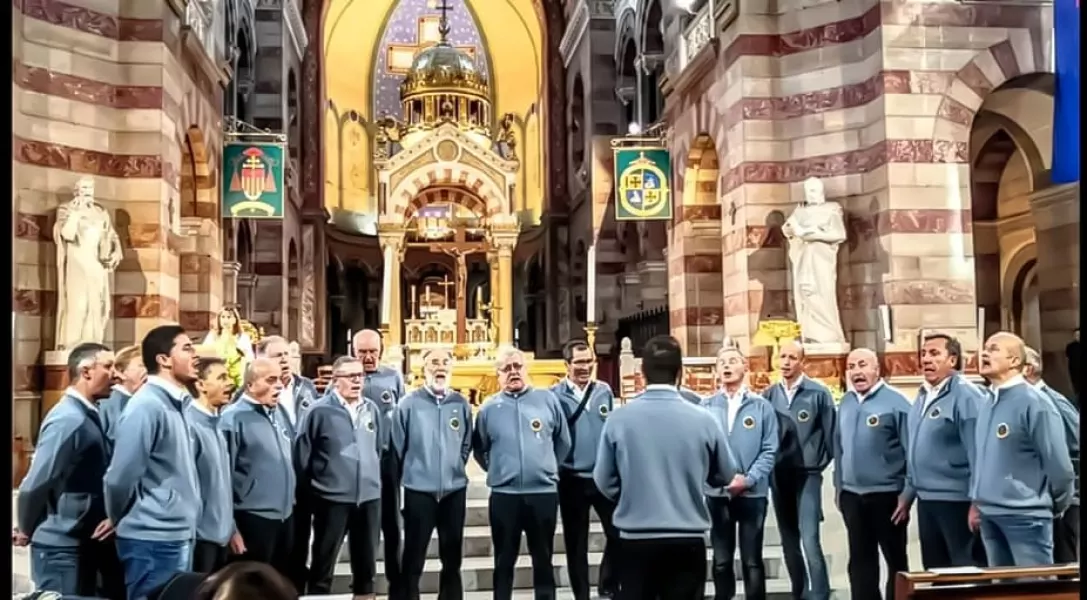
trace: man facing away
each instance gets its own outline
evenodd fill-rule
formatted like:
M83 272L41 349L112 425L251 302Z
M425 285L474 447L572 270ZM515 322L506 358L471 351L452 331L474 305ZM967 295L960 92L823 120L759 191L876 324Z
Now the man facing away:
M385 449L381 462L382 492L381 514L384 545L384 572L389 585L390 600L401 600L402 589L400 572L401 554L401 506L399 473L400 467L395 464L395 454L388 451L391 426L386 426L381 431L386 438L382 442ZM398 402L405 394L403 375L397 370L380 364L383 348L381 336L377 331L366 329L355 334L352 343L354 355L362 364L364 371L362 395L376 404L387 424L391 423L391 415Z
M114 361L112 353L103 344L83 343L69 351L67 366L70 385L61 399L43 420L29 471L20 485L17 500L17 529L13 540L18 547L30 544L31 577L38 590L64 595L98 596L97 577L102 575L104 595L112 600L125 600L124 574L117 559L117 551L109 537L113 532L112 524L106 517L101 481L109 463L111 445L103 427L96 403L108 393Z
M487 484L490 489L489 513L494 552L494 600L510 600L514 582L514 568L519 552L521 533L525 533L532 564L534 593L537 600L552 600L556 597L552 557L558 505L558 468L569 452L570 438L566 417L557 398L550 391L533 388L528 384L526 358L520 350L504 348L499 351L496 366L500 392L486 400L479 411L474 432L473 452L476 460L487 474Z
M232 477L232 490L235 528L245 548L245 558L269 564L286 577L290 575L293 528L292 518L295 493L295 475L292 460L292 438L277 403L282 387L280 364L268 358L255 358L246 368L243 381L245 390L241 398L223 411L218 422L226 440Z
M141 343L141 355L149 374L147 381L129 401L118 423L113 457L105 476L106 512L116 527L118 551L125 570L129 600L140 600L169 581L176 573L190 570L193 541L202 501L193 456L193 445L183 408L191 398L186 385L196 377L195 353L192 341L179 325L163 325L149 331Z
M312 561L307 588L309 594L321 595L330 593L335 569L345 535L349 544L354 599L373 598L375 593L376 557L381 521L381 491L380 468L384 422L376 405L361 396L363 367L355 357L343 356L333 362L333 391L310 410L294 443L294 465L298 480L312 491L314 530Z
M823 472L832 460L836 413L833 397L825 385L804 375L805 353L801 343L793 341L782 344L779 350L779 365L783 379L766 389L765 398L781 413L787 416L795 425L801 461L793 465L782 464L779 459L771 478L773 504L787 568L791 580L793 597L811 600L828 600L830 592L829 577L820 537L820 526L823 519L822 500Z
M676 387L682 372L682 353L678 342L670 336L658 336L649 340L644 347L641 369L647 386L643 393L610 416L603 430L593 475L597 488L617 505L613 516L621 551L619 599L702 600L706 578L706 550L704 537L712 525L703 494L705 486L724 487L742 471L730 450L725 435L706 409L682 399Z
M970 494L973 505L970 510L970 525L980 531L990 567L1049 565L1053 563L1053 517L1060 518L1072 502L1074 475L1064 437L1061 419L1053 404L1026 381L1021 373L1026 359L1026 347L1022 340L1011 333L1000 332L990 337L982 348L979 371L990 383L990 401L984 403L979 413L975 435L977 464L972 474Z
M605 423L614 406L614 396L608 384L593 378L593 370L596 363L595 354L584 341L576 340L567 343L563 349L563 357L567 372L567 377L550 388L562 405L570 431L571 449L560 467L558 488L559 502L570 582L575 600L588 600L590 587L588 555L590 526L590 507L599 515L606 539L598 580L599 597L613 597L618 589L613 562L615 550L612 520L614 504L600 493L592 479L600 437Z
M439 581L439 597L445 600L458 600L464 596L460 571L466 512L468 478L466 472L466 463L471 453L472 433L471 406L462 395L448 388L452 357L446 349L433 349L422 354L424 385L402 398L394 414L392 441L398 464L402 465L404 534L403 569L405 595L408 600L418 600L420 583L432 534L437 528L439 557L442 566Z
M921 364L924 380L908 416L907 477L893 517L896 522L907 522L913 499L918 498L917 512L922 562L925 570L976 565L976 539L968 524L969 501L969 482L975 459L974 437L978 412L984 399L980 389L963 378L958 372L962 359L962 349L958 340L944 333L925 336L921 352Z
M1070 400L1046 384L1041 376L1043 371L1041 355L1029 346L1026 350L1026 367L1024 371L1025 378L1036 389L1051 400L1060 416L1064 427L1065 438L1075 478L1071 505L1066 510L1063 516L1054 521L1054 562L1058 564L1074 563L1079 561L1078 541L1079 533L1079 457L1080 453L1079 438L1079 410Z
M98 405L103 427L111 442L115 437L115 429L121 413L130 398L146 380L147 372L140 355L140 345L134 345L122 349L116 355L114 363L114 373L113 377L116 382L111 391L109 397Z
M289 341L279 336L268 336L260 340L254 348L255 356L269 359L278 363L281 369L280 380L283 388L278 397L277 406L279 422L292 438L296 437L301 422L311 406L319 397L316 388L311 380L292 371ZM300 593L304 593L308 573L307 560L309 556L313 517L310 504L311 491L305 486L305 482L300 482L295 491L295 501L292 517L293 532L290 565L290 578Z
M847 378L853 387L840 402L835 433L835 466L834 479L838 506L846 526L849 555L848 572L852 597L857 600L880 598L880 562L877 550L881 552L889 569L884 598L892 599L895 573L908 570L906 520L894 518L900 494L905 484L909 402L905 397L882 380L877 356L871 349L858 348L847 356Z
M778 420L774 407L762 397L749 391L745 383L747 372L746 360L738 348L727 347L718 352L715 369L722 389L702 402L724 432L740 470L726 486L707 488L706 492L711 521L711 541L713 549L713 571L716 600L729 600L735 596L736 588L735 568L733 563L738 535L745 597L757 600L766 598L765 574L763 560L763 539L770 479L779 443Z
M191 570L200 573L213 573L226 564L228 559L228 544L236 555L245 552L240 537L235 534L231 472L225 436L218 428L220 410L229 404L234 386L225 363L221 358L198 358L195 380L188 387L194 399L185 406L185 415L192 433L195 467L200 486L201 510L197 523Z

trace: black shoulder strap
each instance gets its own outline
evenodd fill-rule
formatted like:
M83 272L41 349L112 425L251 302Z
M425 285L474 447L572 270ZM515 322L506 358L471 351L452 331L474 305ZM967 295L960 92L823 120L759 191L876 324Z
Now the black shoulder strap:
M588 404L591 400L595 385L595 381L591 381L586 387L582 400L575 411L568 419L568 426L572 426L580 417L582 415Z

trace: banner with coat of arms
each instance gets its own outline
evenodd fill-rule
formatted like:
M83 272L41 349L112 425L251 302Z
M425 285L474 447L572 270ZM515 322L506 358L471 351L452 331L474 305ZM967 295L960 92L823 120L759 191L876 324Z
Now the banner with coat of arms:
M614 159L616 202L615 220L669 220L673 218L671 176L671 162L669 150L662 147L614 147Z
M285 144L278 143L230 142L224 145L223 156L222 217L227 218L280 219L284 217L284 203L285 199L284 178Z

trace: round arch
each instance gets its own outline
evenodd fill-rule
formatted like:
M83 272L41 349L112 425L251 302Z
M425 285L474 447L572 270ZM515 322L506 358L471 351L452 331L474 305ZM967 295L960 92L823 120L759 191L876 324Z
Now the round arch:
M410 173L389 193L386 214L407 215L412 201L425 189L438 186L460 188L477 195L486 205L486 218L497 214L506 214L510 212L509 198L502 191L503 187L479 169L463 163L453 164L433 163L421 167Z
M466 208L475 214L481 216L487 215L487 204L477 196L461 188L439 186L425 189L413 198L409 204L403 216L406 222L421 209L427 206L438 204L455 204Z

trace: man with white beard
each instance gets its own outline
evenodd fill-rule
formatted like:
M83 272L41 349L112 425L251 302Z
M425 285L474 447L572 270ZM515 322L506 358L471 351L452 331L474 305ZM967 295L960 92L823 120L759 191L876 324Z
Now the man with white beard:
M452 600L463 597L461 567L468 483L466 464L471 452L472 421L470 405L464 396L448 388L452 357L448 350L434 349L422 354L425 384L402 399L394 413L392 443L398 464L402 466L404 537L402 567L405 595L408 600L416 600L420 597L419 585L432 532L437 528L439 558L442 564L439 582L439 597Z

